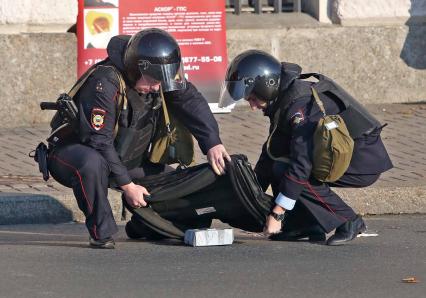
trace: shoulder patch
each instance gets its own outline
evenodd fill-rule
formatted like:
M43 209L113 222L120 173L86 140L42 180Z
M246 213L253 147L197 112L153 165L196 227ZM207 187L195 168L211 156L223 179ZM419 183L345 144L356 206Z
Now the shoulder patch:
M98 131L104 127L104 123L106 112L104 109L98 108L94 108L92 109L91 118L91 124L93 128L97 131Z
M299 110L293 114L290 119L290 122L292 126L294 126L298 125L304 121L305 120L305 116L302 110Z

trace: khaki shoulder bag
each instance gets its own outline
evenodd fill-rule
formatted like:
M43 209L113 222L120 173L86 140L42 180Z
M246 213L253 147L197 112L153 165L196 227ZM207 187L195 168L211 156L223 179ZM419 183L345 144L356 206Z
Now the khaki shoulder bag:
M181 166L189 166L195 164L194 155L194 143L193 138L188 129L175 117L171 114L169 115L162 90L160 88L160 94L162 102L163 116L165 116L160 118L153 141L149 160L154 163L169 164L178 164Z
M323 114L317 125L313 138L314 149L313 154L313 166L312 173L315 178L323 182L333 182L338 180L345 173L349 166L353 154L354 142L349 133L343 118L339 115L326 115L323 103L320 99L316 90L312 87L311 87L314 98L320 109Z

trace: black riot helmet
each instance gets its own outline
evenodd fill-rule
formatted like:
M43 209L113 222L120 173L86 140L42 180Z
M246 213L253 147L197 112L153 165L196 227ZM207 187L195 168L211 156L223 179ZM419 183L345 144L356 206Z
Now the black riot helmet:
M186 83L183 72L180 49L178 43L170 34L163 30L155 28L143 30L132 36L127 45L124 56L124 63L126 75L132 84L136 84L139 79L147 76L149 80L153 79L161 83L162 91L170 91L183 89L186 87Z
M250 95L254 95L261 100L269 103L277 98L279 90L281 70L281 63L271 55L265 52L257 50L248 50L235 57L228 67L219 102L219 107L225 107L242 99L248 99Z

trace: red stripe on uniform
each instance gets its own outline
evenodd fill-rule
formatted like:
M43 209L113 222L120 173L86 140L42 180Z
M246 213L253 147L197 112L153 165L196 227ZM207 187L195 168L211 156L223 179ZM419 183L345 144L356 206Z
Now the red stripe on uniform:
M332 209L325 201L313 188L307 181L300 181L286 174L285 177L294 182L300 184L305 185L308 189L320 203L324 205L327 209L335 215L340 217L346 220L348 220L348 219L338 214L336 214L335 210Z
M93 208L88 199L87 196L82 180L82 178L78 170L68 163L55 156L52 156L48 158L51 158L57 160L57 161L66 166L70 168L75 172L79 179L81 187L83 194L88 206L89 212L90 215L93 211ZM96 239L100 239L99 238L97 234L96 224L94 224L93 229L92 229L94 233Z

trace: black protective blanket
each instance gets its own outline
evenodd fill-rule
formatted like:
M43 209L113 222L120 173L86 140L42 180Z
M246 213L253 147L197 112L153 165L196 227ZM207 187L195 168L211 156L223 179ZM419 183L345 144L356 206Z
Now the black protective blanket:
M250 164L245 155L232 155L232 161L227 164L227 173L222 176L215 175L208 163L185 169L135 180L134 182L147 188L151 195L148 201L149 207L136 209L126 206L133 215L126 227L126 232L130 238L146 237L151 239L153 235L171 238L183 239L185 230L192 228L202 228L209 227L212 219L218 219L234 227L250 231L260 232L264 225L266 217L273 203L273 199L262 191Z

